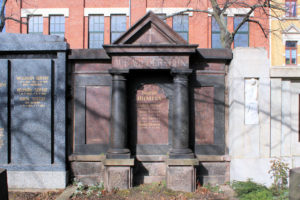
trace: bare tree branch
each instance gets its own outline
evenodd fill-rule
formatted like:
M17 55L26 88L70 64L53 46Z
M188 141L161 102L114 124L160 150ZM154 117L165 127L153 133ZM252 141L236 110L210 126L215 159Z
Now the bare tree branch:
M15 18L11 17L5 17L5 20L12 20L19 23L24 24L29 24L26 22L24 22Z
M265 32L265 27L264 29L260 22L256 20L248 19L248 22L252 22L258 24L260 28L264 34L265 37L268 38L268 35L266 31Z
M166 16L165 18L174 17L172 16L180 15L190 12L200 12L210 14L212 15L214 13L208 10L194 9L186 9L178 12L176 12Z

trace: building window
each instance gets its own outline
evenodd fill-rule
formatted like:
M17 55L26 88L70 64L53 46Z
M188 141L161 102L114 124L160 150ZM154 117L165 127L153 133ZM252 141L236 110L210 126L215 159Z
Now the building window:
M36 34L43 34L43 17L41 16L28 16L28 33L33 34L31 33Z
M248 47L249 45L249 26L248 22L245 22L240 28L236 34L235 33L234 42L234 47ZM242 21L243 21L244 17L242 16L235 16L234 19L234 28L235 30Z
M286 13L286 17L296 17L297 3L296 4L297 0L286 0L285 3Z
M211 44L212 48L223 48L220 37L221 32L219 26L219 25L215 19L214 17L210 18L212 19L211 24ZM225 17L226 25L227 23L227 17Z
M56 35L64 37L65 29L65 17L63 16L50 16L50 35Z
M104 43L104 16L102 15L90 15L89 18L89 48L102 48L102 46Z
M295 41L286 41L285 56L286 64L289 65L293 65L297 64L297 42Z
M189 16L187 15L175 15L177 16L173 16L173 30L177 32L181 37L187 41L188 41L189 27Z
M126 30L126 15L111 15L111 43L112 43L122 35Z

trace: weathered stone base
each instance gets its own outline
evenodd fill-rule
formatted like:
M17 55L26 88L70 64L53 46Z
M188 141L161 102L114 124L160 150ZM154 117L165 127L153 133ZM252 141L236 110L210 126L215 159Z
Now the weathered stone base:
M166 180L167 174L168 160L167 156L157 155L147 156L137 156L135 160L134 166L132 168L132 186L135 186L146 183L158 183ZM196 183L200 183L201 185L210 183L211 184L223 184L230 180L230 160L223 158L225 156L199 156L197 163L197 165L199 160L199 165L195 166L196 170ZM71 162L71 166L72 174L76 179L87 185L96 184L104 182L105 172L105 158L99 158L99 156L96 158L89 156L86 158L75 159ZM188 159L174 159L175 161L180 160L190 160ZM119 159L109 159L115 162ZM109 163L116 167L118 167L113 165L118 163ZM173 163L174 165L180 163ZM185 161L183 164L187 164ZM132 162L133 165L133 161L129 161Z
M104 167L103 162L80 162L75 161L77 162L71 162L71 168L73 177L77 180L81 182L86 185L95 185L99 183L104 182L104 171L105 171Z
M11 188L20 188L25 189L23 188L38 189L62 189L66 187L67 183L67 172L65 171L9 171L7 172L8 178L8 187Z
M197 177L196 176L197 181L196 182L202 184L200 185L210 184L214 184L212 185L219 184L223 184L230 181L230 162L201 162L201 160L199 166L196 167L196 171Z
M167 186L168 188L176 191L180 191L191 192L195 190L196 184L195 174L195 170L193 166L169 166L167 170Z
M137 160L136 164L133 169L133 179L134 177L133 183L134 185L138 185L146 183L158 183L164 181L166 177L166 166L165 162L150 162L144 161L146 162L138 161Z
M196 170L194 166L198 164L198 160L194 159L171 159L167 160L167 187L170 189L177 191L193 192L196 188Z
M134 164L134 160L132 159L108 159L104 161L105 169L104 183L107 190L110 191L115 188L122 189L128 189L132 187L132 167Z
M7 179L7 171L4 169L0 169L0 196L1 200L8 200L8 194Z

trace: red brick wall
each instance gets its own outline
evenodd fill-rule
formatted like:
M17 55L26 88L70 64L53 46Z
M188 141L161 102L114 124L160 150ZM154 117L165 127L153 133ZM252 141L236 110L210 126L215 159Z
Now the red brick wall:
M6 16L13 16L20 20L21 8L69 8L69 17L66 17L65 23L65 37L71 48L88 48L88 17L84 17L84 8L90 8L95 7L108 8L112 7L121 8L129 8L129 0L108 1L90 0L34 0L36 1L28 0L18 1L8 0L6 11ZM191 7L195 9L202 9L206 10L210 7L209 0L204 1L192 0L187 5L187 1L177 0L131 0L131 25L137 22L146 12L146 8L163 7ZM194 44L199 44L199 48L211 48L211 17L207 14L194 12L192 16L189 17L189 43ZM257 24L250 23L249 30L250 30L249 43L250 47L265 47L268 51L269 45L269 40L265 38L263 33ZM6 32L15 33L27 33L27 25L18 23L13 21L7 21L6 28ZM105 17L105 27L104 44L110 44L110 17ZM268 28L268 19L257 11L255 14L255 19L259 21L264 27ZM44 34L49 34L48 18L44 18ZM233 17L228 17L228 27L231 32L233 29ZM167 18L167 24L172 27L172 18ZM127 28L129 28L129 17L127 17ZM28 20L22 17L22 21L26 22ZM255 1L253 0L249 0L248 2Z

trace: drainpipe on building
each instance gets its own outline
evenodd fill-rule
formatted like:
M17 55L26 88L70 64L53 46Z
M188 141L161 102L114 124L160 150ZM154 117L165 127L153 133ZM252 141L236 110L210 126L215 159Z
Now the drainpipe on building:
M131 0L129 0L129 29L131 26Z

